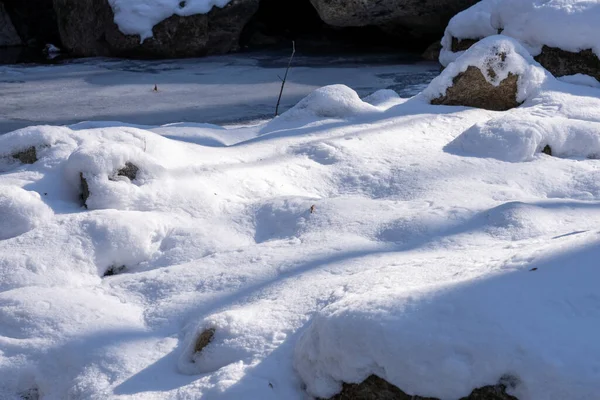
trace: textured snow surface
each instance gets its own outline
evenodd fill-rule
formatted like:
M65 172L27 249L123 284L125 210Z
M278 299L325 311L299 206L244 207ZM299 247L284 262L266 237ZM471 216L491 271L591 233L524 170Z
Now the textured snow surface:
M543 78L519 108L503 113L459 107L431 106L422 95L407 100L382 91L362 101L350 88L337 85L319 89L271 123L223 128L206 124L174 124L156 127L97 122L25 128L0 137L0 398L10 400L38 391L41 399L300 399L336 394L342 382L358 382L375 373L411 393L454 400L507 374L517 379L513 393L523 400L595 399L600 374L598 264L600 253L600 161L586 158L599 145L600 89ZM23 166L10 155L35 145L39 161ZM206 329L215 329L213 340L201 353L193 353L197 337ZM128 161L140 168L133 181L117 173ZM82 173L91 193L85 210L79 197ZM542 155L540 146L548 141L561 157ZM517 60L528 60L511 41L504 41ZM439 81L427 90L439 90ZM526 61L525 70L537 67Z
M554 47L573 52L590 49L600 56L600 0L483 0L470 8L458 14L451 19L442 40L443 48L440 57L440 61L443 65L447 65L458 57L462 52L455 53L451 52L451 42L453 37L459 39L479 39L499 33L515 38L520 42L534 55L538 55L541 51L543 45Z
M109 3L113 10L115 16L114 20L124 34L131 35L140 35L142 41L153 36L152 28L157 24L173 15L186 16L197 14L207 14L214 6L222 8L228 4L231 0L120 0L109 0Z

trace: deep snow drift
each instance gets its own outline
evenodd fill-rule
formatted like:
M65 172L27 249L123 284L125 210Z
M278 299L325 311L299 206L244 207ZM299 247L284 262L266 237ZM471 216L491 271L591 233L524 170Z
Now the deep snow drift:
M277 119L256 125L224 128L206 124L175 124L153 127L94 121L68 126L32 126L0 137L0 399L15 399L38 392L42 399L304 399L308 396L328 397L339 391L342 382L359 382L374 373L412 394L453 400L509 374L517 385L509 391L521 400L593 399L600 376L599 352L600 298L598 292L600 245L600 162L597 158L600 117L600 89L564 82L545 75L528 92L521 107L505 112L429 105L427 92L439 93L447 77L442 76L423 94L406 100L386 89L362 100L352 89L341 85L320 88ZM214 328L214 339L199 354L194 352L198 335ZM12 156L35 146L38 161L26 166ZM537 64L521 54L522 71L537 71ZM122 176L128 162L138 167L135 176ZM82 177L90 194L82 206ZM497 38L483 46L511 45ZM553 158L541 152L545 145L553 146Z

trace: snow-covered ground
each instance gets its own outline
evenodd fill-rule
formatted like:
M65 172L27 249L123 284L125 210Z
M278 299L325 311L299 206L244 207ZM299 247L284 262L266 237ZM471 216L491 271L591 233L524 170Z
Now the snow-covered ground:
M0 66L0 134L30 125L43 124L72 124L83 120L120 121L136 124L159 125L175 122L237 123L243 121L272 118L281 84L278 76L283 77L290 54L260 52L189 60L143 61L105 59L76 60L66 64L45 66L17 65ZM391 88L406 96L417 94L439 71L439 66L434 63L417 62L409 57L384 55L303 56L299 50L289 76L282 101L282 110L287 109L318 87L339 83L348 85L363 95L385 88ZM156 83L159 92L152 91Z
M421 95L408 99L387 90L363 97L374 82L389 81L409 67L393 72L393 66L335 68L337 83L345 79L355 91L341 84L314 91L276 120L227 127L189 122L143 127L118 122L85 122L69 126L35 126L0 136L0 399L303 399L330 396L339 391L341 382L359 382L374 373L410 393L447 399L465 397L474 387L495 384L503 375L516 385L509 390L521 400L588 400L596 397L600 379L600 89L557 80L545 73L514 40L490 38L490 44L505 51L509 71L519 71L522 107L505 112L429 105L428 97L439 92L465 64L449 68ZM148 98L147 113L160 106L163 118L175 121L194 99L228 112L230 120L254 114L258 103L270 108L277 88L274 70L258 72L255 66L217 64L192 79L189 70L139 75L140 82L126 85L111 78L111 69L88 64L65 66L65 96L53 95L54 102L79 93L79 99L68 99L86 120L87 109L104 97L115 118L132 116L145 108L138 102ZM314 68L297 69L289 88L288 102L316 85ZM42 86L61 79L44 68L24 73L21 69L2 69L38 78ZM25 166L10 156L34 146L40 160ZM214 338L200 353L193 353L197 336L214 328ZM118 174L130 162L139 168L134 181ZM115 62L124 78L135 79L137 73L121 71L136 62ZM227 88L245 85L239 99L227 99ZM91 194L83 207L80 197L83 177ZM66 86L80 73L85 89ZM24 101L50 103L50 94ZM152 93L153 75L159 82L159 93ZM266 82L252 82L247 76L264 76ZM34 91L35 79L21 78ZM541 153L551 144L555 157ZM226 68L238 68L239 74L228 76Z

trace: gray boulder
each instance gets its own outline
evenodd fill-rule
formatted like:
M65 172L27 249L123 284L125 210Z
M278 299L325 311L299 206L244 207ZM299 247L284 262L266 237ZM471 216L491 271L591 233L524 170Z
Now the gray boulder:
M0 47L17 46L23 44L12 22L10 17L6 11L3 3L0 3Z
M208 14L200 14L184 17L174 15L156 25L153 30L154 36L141 43L139 35L124 35L114 22L114 14L107 0L53 0L63 46L75 55L82 56L116 56L146 58L166 58L189 57L226 53L237 49L242 30L258 9L259 0L233 0L223 8L214 7Z
M396 32L407 32L413 36L422 36L442 33L451 17L476 3L479 0L373 0L369 1L359 0L310 0L324 22L330 25L340 27L354 27L376 25L391 33Z

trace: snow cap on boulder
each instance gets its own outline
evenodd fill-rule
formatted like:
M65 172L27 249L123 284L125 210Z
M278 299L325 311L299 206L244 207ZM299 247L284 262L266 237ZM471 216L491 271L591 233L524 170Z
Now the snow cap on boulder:
M556 76L571 75L577 73L586 73L600 79L600 23L600 0L484 0L451 18L442 41L442 50L440 54L440 63L445 67L462 55L467 48L480 39L501 33L517 40L546 68Z
M536 92L548 77L547 73L516 40L500 35L484 39L472 47L462 56L444 70L441 75L434 79L422 95L433 104L448 105L460 105L501 111L516 107Z

